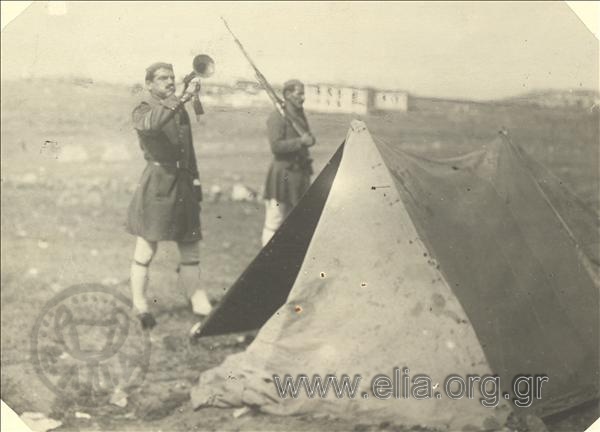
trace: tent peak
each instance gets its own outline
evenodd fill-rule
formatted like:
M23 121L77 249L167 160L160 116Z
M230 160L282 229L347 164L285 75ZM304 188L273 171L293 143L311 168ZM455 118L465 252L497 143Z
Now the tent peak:
M357 119L353 119L355 120L352 120L350 127L353 132L357 133L367 129L367 128L366 124L362 121Z
M510 135L509 131L507 128L503 127L499 130L498 129L498 134L502 137L506 139L509 139Z

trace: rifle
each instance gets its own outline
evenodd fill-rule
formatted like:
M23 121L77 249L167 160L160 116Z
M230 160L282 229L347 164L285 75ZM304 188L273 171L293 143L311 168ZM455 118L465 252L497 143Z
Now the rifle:
M234 39L234 40L254 70L256 78L268 95L277 110L284 119L289 122L296 132L301 136L306 133L303 128L287 115L284 109L284 102L279 97L263 75L256 66L238 39L234 34L223 17L221 18L225 26Z

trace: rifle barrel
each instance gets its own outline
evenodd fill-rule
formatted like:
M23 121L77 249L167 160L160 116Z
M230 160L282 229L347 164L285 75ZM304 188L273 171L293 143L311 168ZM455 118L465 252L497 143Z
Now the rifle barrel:
M222 21L223 21L225 26L234 39L235 42L238 46L250 64L255 70L257 74L261 74L260 73L252 60L248 54L239 40L230 28L226 20L222 17L221 16Z
M257 79L279 112L285 120L289 122L299 135L306 133L297 123L287 116L283 108L283 103L266 79L256 66L246 51L241 43L230 28L226 20L222 16L221 18L225 26L244 55L254 70Z

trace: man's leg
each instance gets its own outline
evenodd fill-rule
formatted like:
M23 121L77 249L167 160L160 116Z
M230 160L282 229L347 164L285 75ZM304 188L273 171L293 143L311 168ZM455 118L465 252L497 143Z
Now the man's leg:
M178 284L190 300L192 305L193 312L198 315L207 315L211 312L212 308L205 290L199 288L200 284L199 249L199 241L193 242L178 242L178 247L180 255L180 260Z
M266 213L265 211L265 222L262 234L262 245L263 247L269 242L271 238L283 222L291 210L289 206L283 202L279 202L274 199L265 200Z
M148 283L148 279L149 267L157 248L157 243L148 241L140 237L137 237L133 263L131 264L130 278L133 306L141 320L143 328L152 328L156 323L149 311L149 307L146 297L146 291Z

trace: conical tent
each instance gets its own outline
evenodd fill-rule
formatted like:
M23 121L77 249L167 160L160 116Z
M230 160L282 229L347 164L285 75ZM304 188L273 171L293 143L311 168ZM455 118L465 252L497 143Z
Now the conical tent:
M251 405L274 414L323 413L375 423L385 421L450 429L489 429L503 424L511 409L546 416L598 397L599 362L597 261L598 219L550 174L504 137L472 155L437 162L410 155L385 143L375 143L363 123L354 121L345 141L292 214L231 289L203 326L203 336L262 328L245 351L228 357L222 365L204 372L191 394L194 407ZM298 397L279 397L274 381L285 376L361 376L357 397L310 397L301 391ZM372 384L383 374L391 379L393 390L390 399L377 398ZM414 384L418 375L426 375L433 385L427 399L417 399ZM475 390L460 397L460 383L448 377L460 377ZM495 377L482 389L474 377Z

